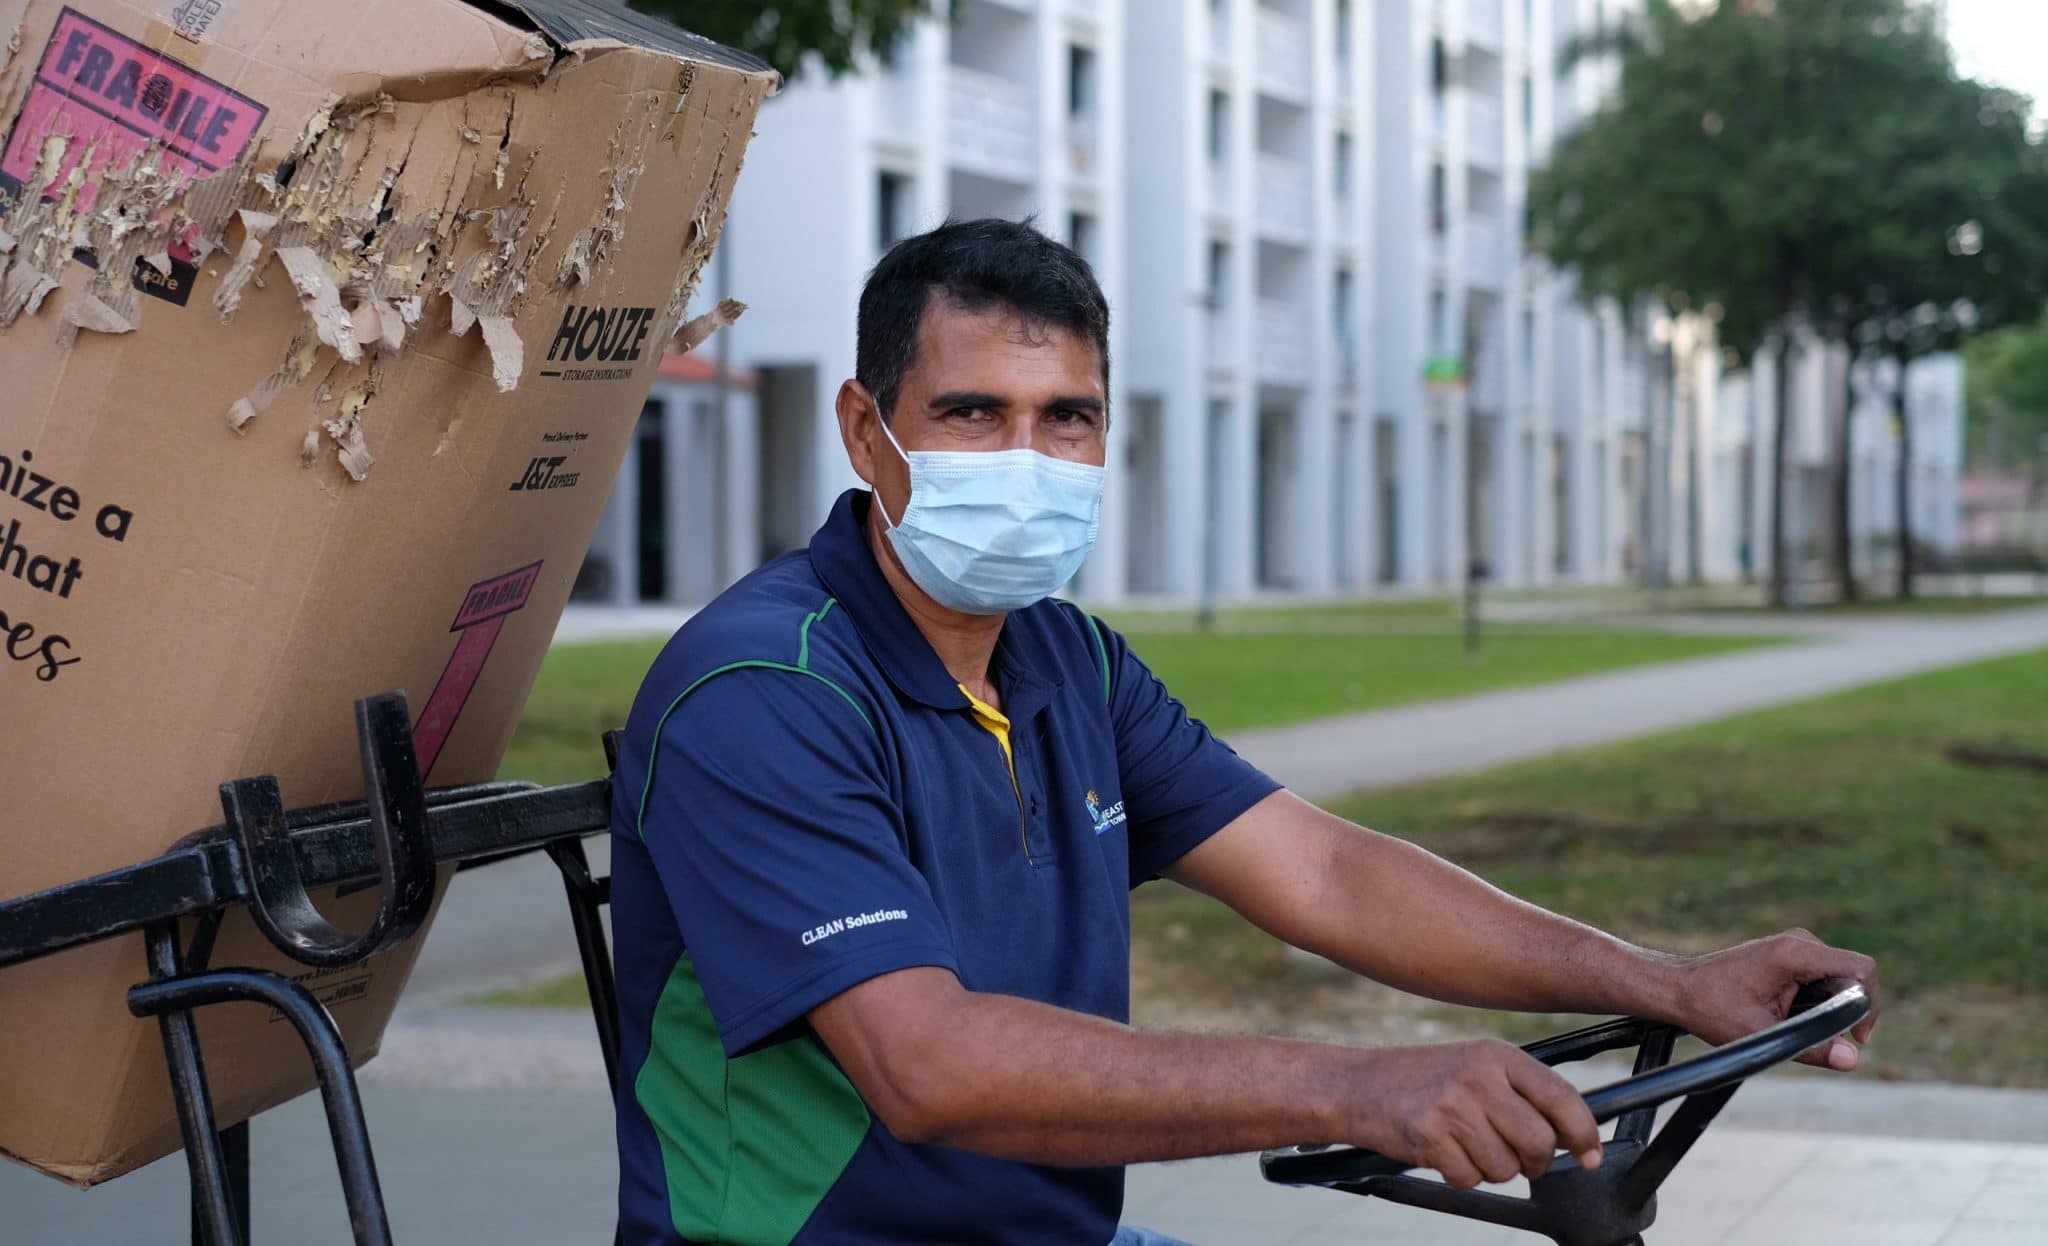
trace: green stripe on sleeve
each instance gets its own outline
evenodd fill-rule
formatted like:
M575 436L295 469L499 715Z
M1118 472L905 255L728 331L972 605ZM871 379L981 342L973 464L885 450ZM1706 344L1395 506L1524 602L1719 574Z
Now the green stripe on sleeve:
M831 688L851 706L872 731L874 722L852 693L835 681L805 667L766 660L743 660L721 666L701 676L689 685L666 707L654 730L643 787L634 824L634 835L644 840L644 820L651 793L660 750L660 739L669 718L688 696L707 681L721 674L740 669L755 668L784 671L814 678Z
M690 957L680 956L654 1009L649 1054L634 1082L634 1095L659 1140L673 1226L683 1239L737 1246L786 1246L805 1225L859 1149L872 1119L862 1098L815 1037L807 1034L727 1060Z

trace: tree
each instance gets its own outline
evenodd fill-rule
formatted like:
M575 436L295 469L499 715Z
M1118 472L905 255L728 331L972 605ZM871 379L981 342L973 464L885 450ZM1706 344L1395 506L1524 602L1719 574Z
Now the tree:
M1894 363L1893 422L1899 440L1894 479L1899 596L1913 595L1912 425L1906 414L1905 376L1912 362L1931 353L1955 350L1972 336L2037 318L2048 286L2048 153L2030 134L2031 101L2016 93L1947 75L1914 90L1914 107L1902 114L1886 137L1892 154L1878 199L1871 204L1874 244L1866 258L1865 285L1855 299L1861 318L1855 333L1859 346ZM1846 487L1837 501L1846 522Z
M1788 598L1785 489L1792 348L1802 336L1845 327L1837 317L1864 285L1875 242L1869 209L1888 170L1870 155L1885 148L1881 131L1916 101L1896 85L1905 66L1924 74L1928 46L1905 0L1652 0L1621 34L1579 51L1614 56L1621 67L1618 87L1598 112L1560 144L1551 163L1532 177L1530 196L1535 239L1553 262L1574 272L1588 293L1655 298L1674 310L1697 309L1716 322L1718 340L1738 365L1750 365L1768 344L1778 353L1777 410L1771 453L1771 600L1782 605Z
M789 80L796 79L812 55L832 77L857 69L862 54L888 49L935 6L932 0L628 0L631 8L672 21L695 33L762 58Z
M1977 335L1964 344L1970 462L1993 471L2020 471L2031 467L2048 444L2048 315L2037 315L2033 320Z

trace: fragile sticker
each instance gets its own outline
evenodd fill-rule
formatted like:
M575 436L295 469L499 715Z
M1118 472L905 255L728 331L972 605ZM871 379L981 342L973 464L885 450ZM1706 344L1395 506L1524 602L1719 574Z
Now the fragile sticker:
M159 146L163 170L189 177L215 174L237 162L268 116L266 107L162 52L151 49L67 7L62 10L4 152L0 152L0 185L17 194L35 172L46 139L56 134L67 139L64 157L51 187L61 187L81 159L93 161L75 201L80 210L90 210L99 189L91 175L108 166L130 162L150 144ZM197 260L187 238L171 244L172 273L165 274L139 261L134 283L141 291L183 305L189 297Z

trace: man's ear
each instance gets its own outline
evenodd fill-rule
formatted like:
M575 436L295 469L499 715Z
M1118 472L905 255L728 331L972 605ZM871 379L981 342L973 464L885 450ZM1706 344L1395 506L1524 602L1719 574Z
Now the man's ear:
M873 442L880 432L876 425L878 407L871 396L857 380L849 379L843 382L835 397L835 410L843 445L854 473L872 488L875 483Z

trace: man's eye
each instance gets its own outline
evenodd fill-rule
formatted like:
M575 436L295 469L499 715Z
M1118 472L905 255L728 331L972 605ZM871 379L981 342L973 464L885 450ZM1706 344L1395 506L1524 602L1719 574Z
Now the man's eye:
M1061 424L1093 427L1097 421L1096 413L1076 408L1055 408L1049 414L1052 421Z
M990 415L989 409L983 407L962 406L949 409L946 413L947 418L973 422L985 419Z

